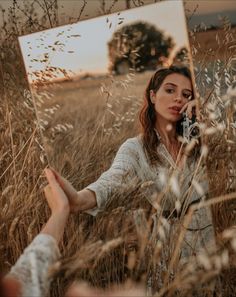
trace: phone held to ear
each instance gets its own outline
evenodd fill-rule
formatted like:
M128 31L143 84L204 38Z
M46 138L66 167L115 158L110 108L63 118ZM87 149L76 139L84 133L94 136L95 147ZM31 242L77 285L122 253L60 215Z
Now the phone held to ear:
M188 143L190 142L192 138L198 138L200 135L200 131L198 123L196 121L196 117L194 114L191 119L188 117L186 112L184 112L183 115L183 120L182 124L183 128L183 137Z

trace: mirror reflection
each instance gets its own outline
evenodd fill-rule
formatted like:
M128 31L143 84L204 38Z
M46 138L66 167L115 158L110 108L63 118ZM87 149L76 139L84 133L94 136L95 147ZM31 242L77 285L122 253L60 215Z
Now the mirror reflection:
M42 131L47 155L50 163L58 169L78 151L82 153L81 148L86 142L86 149L83 153L89 152L94 140L107 138L114 142L114 138L125 139L130 136L137 134L137 115L142 102L143 93L152 72L161 66L169 65L173 62L188 60L188 42L182 3L176 3L162 2L105 16L20 37L20 44L30 86L35 102L39 124ZM170 18L165 18L167 10Z

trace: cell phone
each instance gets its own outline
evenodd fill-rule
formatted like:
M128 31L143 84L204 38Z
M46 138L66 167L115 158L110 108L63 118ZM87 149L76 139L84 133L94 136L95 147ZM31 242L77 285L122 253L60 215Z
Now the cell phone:
M183 120L182 124L183 128L183 135L184 139L188 142L193 138L198 138L200 135L200 131L198 123L196 121L196 115L192 115L192 117L191 119L188 117L186 112L184 112L183 115Z

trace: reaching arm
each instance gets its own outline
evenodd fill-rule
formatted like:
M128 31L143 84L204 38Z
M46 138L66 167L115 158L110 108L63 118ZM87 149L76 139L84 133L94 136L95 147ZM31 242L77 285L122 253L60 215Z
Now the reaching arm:
M119 189L122 185L122 182L128 183L135 175L137 171L139 157L138 152L137 145L137 141L130 139L123 144L118 151L114 160L110 168L100 176L100 177L96 182L91 184L87 187L81 191L77 192L71 184L64 178L58 173L54 170L53 171L58 182L67 196L72 206L71 210L75 212L80 211L87 211L95 208L102 209L105 205L108 198L112 196L112 193ZM87 213L96 214L96 211L90 211Z
M48 292L51 279L50 279L48 274L49 270L49 267L57 261L60 255L58 247L58 243L62 238L67 220L70 210L70 206L67 197L57 182L51 170L47 169L45 171L49 185L44 190L47 201L51 211L51 215L46 224L41 231L24 251L15 264L11 269L9 274L5 278L5 283L17 283L19 288L16 296L46 296Z

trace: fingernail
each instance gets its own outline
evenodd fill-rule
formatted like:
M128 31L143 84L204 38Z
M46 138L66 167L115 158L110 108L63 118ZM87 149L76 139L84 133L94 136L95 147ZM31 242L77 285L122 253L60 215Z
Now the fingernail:
M47 175L51 175L52 174L50 169L48 168L45 169L45 174Z

